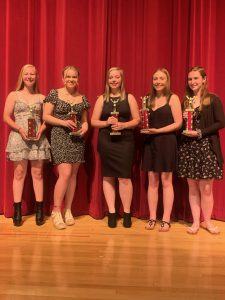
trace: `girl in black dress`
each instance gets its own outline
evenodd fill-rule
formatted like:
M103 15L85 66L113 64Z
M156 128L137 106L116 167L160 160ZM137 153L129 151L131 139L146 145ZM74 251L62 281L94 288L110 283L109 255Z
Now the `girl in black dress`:
M219 228L211 223L211 217L213 206L213 179L222 179L222 169L223 159L221 151L218 131L225 126L225 119L222 104L219 98L215 95L208 92L207 85L207 79L205 70L201 67L193 67L188 74L188 81L186 91L186 97L184 104L184 112L183 116L187 123L187 113L185 111L191 104L193 111L193 130L184 131L181 140L179 148L179 154L178 175L187 179L189 188L189 198L193 219L192 227L188 227L187 232L191 234L196 234L200 228L200 213L202 209L204 221L201 226L213 234L219 234Z
M134 96L130 94L126 94L124 87L124 77L123 70L114 67L108 70L106 81L105 93L98 98L95 105L91 121L92 126L100 128L99 130L98 143L98 150L101 158L103 181L103 189L109 211L108 218L108 226L112 228L116 226L115 197L115 178L118 178L119 182L119 191L123 206L124 209L123 222L124 227L131 227L131 218L130 209L133 191L131 179L134 150L133 130L132 129L138 125L140 121L138 107Z
M148 188L148 201L150 213L150 218L146 225L146 229L151 230L155 229L158 198L158 193L159 181L161 177L163 192L163 204L164 210L161 225L159 231L168 231L170 227L170 217L173 204L174 196L172 181L172 173L176 171L177 155L177 150L176 131L182 126L182 120L181 105L178 96L171 93L170 86L170 77L168 71L164 69L158 69L153 75L152 88L148 98L149 118L149 128L141 132L147 135L144 143L143 164L143 170L148 172L148 179L149 183Z

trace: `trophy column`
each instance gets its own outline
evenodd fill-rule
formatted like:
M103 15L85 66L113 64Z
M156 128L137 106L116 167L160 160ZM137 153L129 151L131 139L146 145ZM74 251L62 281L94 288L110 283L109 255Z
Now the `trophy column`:
M186 96L186 97L188 100L188 106L185 110L185 111L187 114L186 125L186 129L182 132L184 133L189 132L187 131L193 130L193 111L194 113L193 103L194 97L190 97Z
M37 131L35 118L34 115L34 106L31 106L30 104L29 109L29 116L27 122L28 122L27 126L28 130L27 134L28 140L36 140L36 135Z
M116 105L119 101L119 99L110 99L113 104L113 111L111 112L111 116L112 116L117 119L118 122L119 114L119 113L116 109ZM121 135L121 132L116 130L114 130L112 129L110 133L110 135Z
M75 127L73 128L69 134L69 135L73 135L77 136L81 135L78 132L79 128L78 130L77 119L76 115L77 113L73 110L73 106L74 105L70 104L71 108L71 111L67 114L69 115L69 119L73 121L75 123Z
M141 121L142 129L140 131L141 133L145 133L146 130L149 129L149 115L150 113L148 108L147 107L147 102L149 98L149 96L145 96L142 98L141 96L142 102L142 109L140 110L141 112Z

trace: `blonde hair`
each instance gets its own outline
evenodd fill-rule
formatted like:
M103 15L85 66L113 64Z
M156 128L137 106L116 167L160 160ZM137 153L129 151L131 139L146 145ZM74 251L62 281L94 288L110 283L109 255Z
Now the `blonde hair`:
M105 91L103 95L104 102L105 101L109 101L110 93L110 87L108 83L109 76L112 71L118 71L120 72L121 80L120 92L121 96L121 100L124 100L126 97L125 87L124 80L124 72L121 68L117 67L113 67L109 69L106 75L106 80Z
M170 87L170 75L167 69L163 68L159 68L153 73L152 77L152 81L155 74L160 71L161 72L165 74L167 79L166 85L163 91L163 95L166 96L170 96L172 93ZM155 102L156 92L155 88L154 88L153 84L152 84L148 99L148 105L149 107L153 107Z
M194 66L189 70L188 74L193 71L195 71L199 72L200 76L205 80L204 84L202 85L200 97L200 110L201 110L203 105L207 105L206 106L211 104L211 99L209 94L208 89L207 77L206 72L204 68L200 66ZM187 99L186 96L191 97L195 96L192 90L189 86L188 82L187 81L186 90L186 95L184 101L184 108L188 107L189 104Z
M16 87L16 89L14 90L18 91L22 90L24 87L23 75L24 75L26 69L30 67L34 68L36 76L35 82L33 86L33 89L34 93L40 93L39 86L39 75L37 70L35 66L31 64L27 64L22 67L20 72L19 75Z
M65 75L66 77L67 71L72 70L76 71L78 75L78 79L80 75L80 72L78 68L72 65L67 65L69 66L64 67L62 71L62 76L64 79Z

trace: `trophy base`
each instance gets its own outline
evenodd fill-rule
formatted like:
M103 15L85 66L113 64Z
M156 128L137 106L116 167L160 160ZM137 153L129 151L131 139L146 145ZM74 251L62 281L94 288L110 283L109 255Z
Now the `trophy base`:
M35 137L28 137L27 140L30 141L36 141L39 140Z
M80 136L80 133L78 132L70 132L69 135L72 136Z
M149 134L149 130L148 132L149 129L147 127L146 129L142 129L141 128L140 133L145 134Z
M110 135L114 136L118 136L121 135L121 132L119 131L115 132L110 132Z
M182 134L185 134L189 132L191 130L184 130L183 129Z

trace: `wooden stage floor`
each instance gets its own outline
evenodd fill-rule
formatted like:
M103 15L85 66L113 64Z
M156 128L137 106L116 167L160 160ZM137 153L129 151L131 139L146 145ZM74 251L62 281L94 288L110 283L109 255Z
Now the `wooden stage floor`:
M120 220L116 229L107 228L107 219L96 220L88 216L83 216L76 218L76 224L62 231L53 228L51 219L47 219L45 225L39 227L35 225L34 216L24 217L24 225L16 229L12 224L12 219L7 219L0 215L0 300L17 300L49 299L60 300L68 299L91 300L133 300L146 299L213 300L225 299L225 222L213 221L221 228L221 234L216 236L211 235L203 229L193 236L186 233L186 223L173 223L170 232L160 234L157 229L153 231L144 230L145 221L133 218L133 226L130 230L123 228Z

